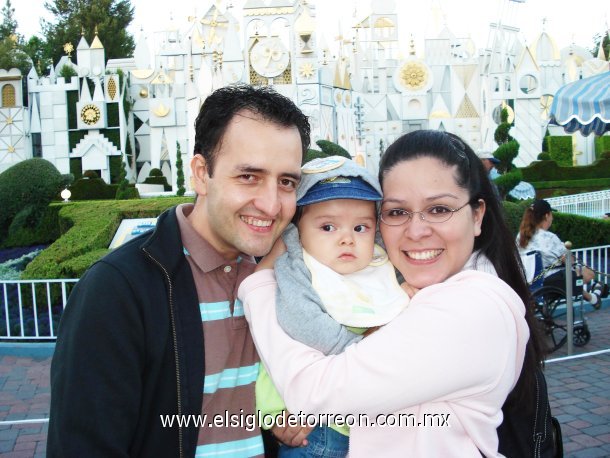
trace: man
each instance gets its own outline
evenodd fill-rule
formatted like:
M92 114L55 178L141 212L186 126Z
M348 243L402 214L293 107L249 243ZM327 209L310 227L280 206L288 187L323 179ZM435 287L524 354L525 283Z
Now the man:
M477 154L481 160L485 168L488 173L491 180L495 179L500 175L496 169L495 166L501 162L496 158L495 158L491 152L484 150L478 150Z
M499 190L494 180L501 175L496 170L495 166L501 162L496 158L495 158L491 152L487 150L479 150L476 155L480 158L483 165L488 174L490 181L491 181L494 194L498 200L502 200L500 195Z
M235 86L218 89L205 100L195 124L196 134L191 169L196 202L169 209L158 218L156 229L126 244L90 267L71 294L61 322L51 370L51 406L47 450L50 457L171 456L262 456L264 452L259 428L245 427L245 415L254 414L254 384L260 363L236 292L241 280L254 270L253 256L265 255L294 215L301 160L311 140L308 120L293 102L270 89ZM223 420L234 414L243 424L232 425ZM201 427L194 421L203 420Z

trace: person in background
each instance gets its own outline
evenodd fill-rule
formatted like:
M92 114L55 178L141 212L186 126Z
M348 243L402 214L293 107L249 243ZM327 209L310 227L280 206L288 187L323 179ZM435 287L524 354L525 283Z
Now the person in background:
M543 269L545 269L544 280L545 285L555 285L565 290L565 261L566 247L556 234L549 230L553 222L553 211L555 211L545 199L536 199L525 209L522 219L516 241L520 254L525 254L532 251L538 251L541 256ZM583 289L582 294L584 299L590 302L598 310L601 306L601 298L604 288L603 284L596 282L591 285L595 277L595 273L587 267L574 269L574 276L581 276L585 285L589 286L589 291Z
M196 121L194 155L190 163L195 202L180 205L160 214L154 232L145 233L117 249L93 265L79 281L70 296L60 324L51 370L51 402L47 449L48 457L192 456L219 456L262 457L264 453L260 429L212 423L215 415L255 415L255 382L260 363L236 292L241 280L254 271L254 256L266 255L294 215L302 158L311 140L308 119L289 99L268 88L230 86L219 89L206 98ZM204 420L200 427L195 419Z
M477 154L490 178L492 180L500 176L499 172L497 171L496 166L501 162L496 158L495 158L491 152L487 150L478 150Z
M391 145L381 158L379 175L383 193L380 215L380 230L390 260L408 283L412 301L397 317L371 335L337 355L328 356L289 337L278 324L273 296L276 286L273 270L263 268L242 282L239 292L259 353L290 411L312 414L354 414L359 420L350 430L350 457L397 456L427 457L431 456L490 457L506 455L508 444L498 441L506 432L507 415L521 417L510 424L533 430L523 436L521 451L511 456L529 456L553 446L551 435L534 432L534 419L541 409L548 414L548 399L538 400L537 378L544 352L537 333L537 323L529 306L530 294L524 278L517 251L508 228L486 172L473 150L454 134L423 129L402 136ZM390 414L404 421L397 426L374 425L374 420ZM449 421L431 424L430 417ZM549 416L542 427L551 429ZM370 420L366 425L361 415Z

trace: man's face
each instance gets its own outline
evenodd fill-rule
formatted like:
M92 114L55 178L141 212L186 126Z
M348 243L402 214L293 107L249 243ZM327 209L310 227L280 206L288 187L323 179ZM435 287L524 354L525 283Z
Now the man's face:
M267 254L294 214L296 206L296 187L300 179L300 167L302 156L302 146L299 132L296 127L284 127L262 119L248 111L242 111L233 118L219 144L211 178L205 159L197 153L191 161L193 181L198 197L194 211L188 216L196 230L220 253L227 259L233 259L241 252L254 256L262 256Z
M488 173L494 166L494 165L491 160L487 159L482 159L482 162L485 169Z

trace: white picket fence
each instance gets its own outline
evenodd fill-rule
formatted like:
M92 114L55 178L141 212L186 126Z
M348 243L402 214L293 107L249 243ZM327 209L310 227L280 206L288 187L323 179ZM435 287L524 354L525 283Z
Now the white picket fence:
M606 213L610 212L610 190L600 191L564 196L549 198L544 199L554 208L560 212L567 213L596 218L600 218Z
M0 339L25 341L32 340L38 341L55 339L60 317L65 307L70 292L78 279L50 279L48 280L0 280Z
M65 307L70 293L78 280L74 279L59 279L55 280L6 280L0 281L0 340L23 341L51 341L55 340L60 317ZM603 282L610 283L610 279L606 276L610 271L610 245L600 246L573 250L573 254L580 260L597 271L604 273L599 277Z

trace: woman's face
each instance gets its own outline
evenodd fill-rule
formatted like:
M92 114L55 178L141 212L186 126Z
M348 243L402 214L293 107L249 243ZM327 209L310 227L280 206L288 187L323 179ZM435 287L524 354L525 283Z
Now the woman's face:
M390 260L403 275L408 284L420 289L430 285L442 282L462 269L472 253L475 239L481 232L481 225L485 209L484 201L480 201L479 207L475 210L469 205L453 213L447 221L439 223L432 223L421 220L421 214L414 214L411 219L401 226L389 226L380 221L380 229ZM455 166L448 167L437 159L428 156L397 163L384 177L382 211L392 209L402 209L410 212L421 211L437 206L444 206L455 210L467 203L469 199L468 191L457 185L455 178Z

